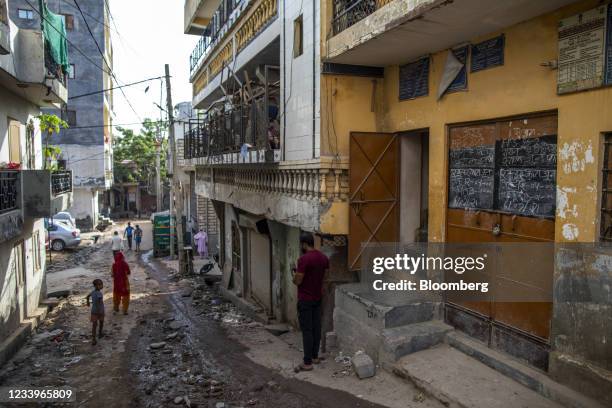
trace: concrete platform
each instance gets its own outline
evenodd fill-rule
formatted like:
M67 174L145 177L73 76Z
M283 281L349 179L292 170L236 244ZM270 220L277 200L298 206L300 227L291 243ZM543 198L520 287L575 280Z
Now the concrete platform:
M429 395L437 399L450 408L548 408L561 407L557 403L545 398L536 392L516 382L482 363L447 345L442 345L434 348L414 353L401 358L395 365L394 372L401 377L409 380Z
M490 348L484 344L457 331L446 334L446 342L451 346L502 374L549 399L553 400L566 407L577 408L589 408L602 407L604 406L573 390L554 381L544 373L520 362L508 355Z
M19 327L7 338L0 344L0 367L2 366L13 357L26 342L33 332L46 317L49 308L42 306L44 307L38 307L34 313L23 321Z
M385 365L394 363L403 356L433 347L444 342L446 335L454 329L441 321L435 320L402 326L396 328L386 329L382 331L382 343L378 355L379 363L385 367Z
M335 308L340 309L357 320L376 330L380 330L433 320L442 317L439 313L439 303L403 297L387 296L383 293L367 291L362 285L357 283L338 286L335 295Z

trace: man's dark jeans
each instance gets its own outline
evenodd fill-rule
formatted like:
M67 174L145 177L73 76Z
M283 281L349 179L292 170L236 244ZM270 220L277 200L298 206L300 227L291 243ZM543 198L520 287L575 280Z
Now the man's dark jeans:
M132 235L127 235L128 247L131 251L132 247Z
M310 301L300 300L297 305L300 328L302 332L303 339L304 359L304 364L308 365L312 364L312 360L319 357L318 356L321 338L321 301Z

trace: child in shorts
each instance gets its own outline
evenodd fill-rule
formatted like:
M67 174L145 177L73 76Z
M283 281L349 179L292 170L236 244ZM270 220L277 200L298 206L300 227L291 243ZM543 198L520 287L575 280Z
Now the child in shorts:
M103 295L101 291L103 287L103 283L101 279L95 279L93 282L94 290L86 296L87 306L90 306L90 298L91 300L91 311L92 333L92 345L97 345L96 336L96 332L98 328L98 322L99 324L98 337L101 338L104 336L103 331L104 316L105 316Z

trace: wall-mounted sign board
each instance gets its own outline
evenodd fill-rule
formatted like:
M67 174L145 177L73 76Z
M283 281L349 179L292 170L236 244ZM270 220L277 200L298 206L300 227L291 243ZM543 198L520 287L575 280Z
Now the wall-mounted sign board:
M606 35L606 30L608 15L608 5L603 5L594 9L570 17L560 21L558 34L559 60L557 90L559 94L584 90L599 87L604 84Z
M606 22L606 29L607 33L606 38L606 48L605 61L606 65L605 76L604 81L606 85L612 85L612 5L608 5L607 17Z

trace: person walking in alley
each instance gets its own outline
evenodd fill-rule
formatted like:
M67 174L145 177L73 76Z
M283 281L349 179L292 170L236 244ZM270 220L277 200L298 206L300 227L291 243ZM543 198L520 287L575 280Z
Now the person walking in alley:
M298 302L297 306L300 328L302 332L304 356L303 362L297 370L309 371L313 369L312 363L317 364L321 361L318 356L321 337L321 302L324 278L329 266L329 260L324 254L314 248L314 238L312 233L305 232L300 235L300 243L302 254L297 263L297 270L293 268L293 283L297 286L298 294Z
M136 252L140 252L140 247L142 239L143 230L141 229L139 225L136 225L136 227L134 231L135 247L136 245Z
M197 245L197 251L201 258L207 258L208 256L208 238L207 233L202 230L204 229L200 229L198 233L194 236L194 240Z
M119 236L118 231L114 231L112 238L112 243L111 245L113 253L113 257L115 255L123 249L123 245L122 238Z
M128 245L128 249L131 250L132 250L132 241L134 230L134 228L132 227L130 222L128 222L127 226L124 231L123 237L126 238L127 238Z
M119 311L119 305L122 304L122 310L124 315L128 315L128 310L130 294L130 286L129 282L130 268L125 260L122 251L115 254L114 262L112 266L111 273L113 280L113 312L116 313Z
M101 291L103 287L103 283L101 279L95 279L93 282L94 290L87 295L86 300L88 308L91 303L91 317L90 319L92 323L92 345L97 345L96 335L96 331L98 331L98 337L101 338L104 336L103 332L104 316L105 316L103 295Z

